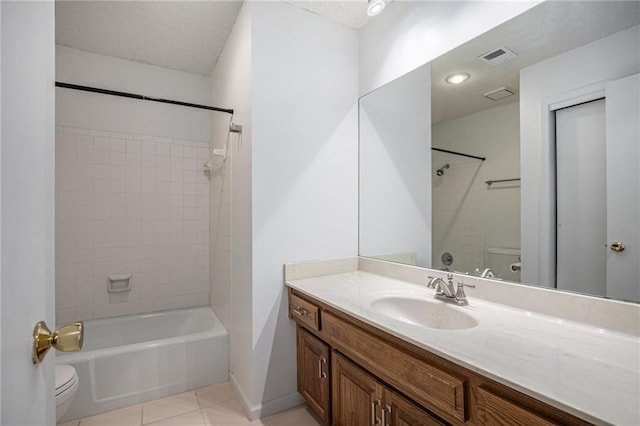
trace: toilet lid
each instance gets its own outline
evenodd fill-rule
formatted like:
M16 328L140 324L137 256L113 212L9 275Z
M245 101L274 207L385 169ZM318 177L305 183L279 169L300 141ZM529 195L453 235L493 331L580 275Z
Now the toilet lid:
M68 365L55 365L55 392L56 396L57 396L64 392L72 386L77 380L77 375L76 371L72 366Z

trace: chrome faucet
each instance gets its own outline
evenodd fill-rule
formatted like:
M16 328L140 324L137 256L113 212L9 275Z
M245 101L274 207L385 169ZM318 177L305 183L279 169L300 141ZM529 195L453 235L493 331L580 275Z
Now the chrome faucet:
M475 285L464 284L462 281L458 281L457 286L457 291L454 287L453 280L453 274L448 272L446 281L440 277L436 277L428 276L429 280L426 287L436 290L435 298L451 303L455 303L459 305L469 305L464 290L464 286L475 288Z
M481 269L476 268L474 272L476 276L478 276L482 278L494 278L495 276L494 272L489 268L486 268L481 271L479 270Z

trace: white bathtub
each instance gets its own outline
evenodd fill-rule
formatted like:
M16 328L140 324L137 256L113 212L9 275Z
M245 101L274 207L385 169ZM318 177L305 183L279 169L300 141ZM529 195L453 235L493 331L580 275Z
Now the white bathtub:
M79 376L79 387L73 402L61 422L67 421L201 387L228 380L228 332L211 309L204 307L86 321L83 350L75 353L57 353L56 363L73 365Z

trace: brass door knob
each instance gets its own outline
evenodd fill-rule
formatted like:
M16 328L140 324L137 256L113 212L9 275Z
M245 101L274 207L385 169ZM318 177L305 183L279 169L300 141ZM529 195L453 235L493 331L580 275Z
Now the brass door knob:
M621 242L617 241L619 242L612 243L609 248L613 251L617 252L621 252L625 250L625 245Z
M36 325L33 332L33 364L41 363L49 349L53 347L62 352L68 352L79 351L82 349L84 333L84 327L83 322L78 322L61 325L53 334L48 328L44 321L40 321Z

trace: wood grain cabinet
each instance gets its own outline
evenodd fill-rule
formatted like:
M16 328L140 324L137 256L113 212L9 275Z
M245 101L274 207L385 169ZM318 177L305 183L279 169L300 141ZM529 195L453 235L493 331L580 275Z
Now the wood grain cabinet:
M334 386L333 391L333 405L334 415L333 420L335 426L363 426L367 425L394 426L428 426L444 424L425 410L410 402L380 382L365 371L338 353L334 351L332 369Z
M521 426L588 425L589 423L559 409L551 406L416 346L314 299L289 289L289 316L297 322L297 347L298 389L312 408L325 423L337 426L417 426L450 424L455 425L508 425Z
M531 410L525 408L505 398L495 394L481 386L478 390L478 409L481 424L487 426L509 425L518 426L545 426L560 425L561 423L551 421L544 417L544 407L540 407L539 414L535 413Z
M329 365L330 351L329 346L303 328L298 328L297 341L298 353L297 358L298 380L298 390L308 402L309 406L313 409L322 420L329 423L330 419L330 378Z

